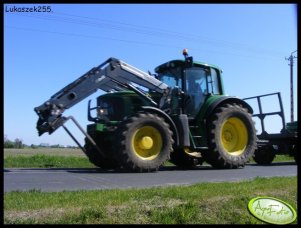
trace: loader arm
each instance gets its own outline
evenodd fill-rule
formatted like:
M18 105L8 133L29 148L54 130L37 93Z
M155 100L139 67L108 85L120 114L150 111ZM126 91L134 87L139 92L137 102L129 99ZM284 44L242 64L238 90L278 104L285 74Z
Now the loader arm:
M65 110L70 108L100 89L106 92L113 92L125 90L133 90L141 96L145 96L146 99L153 101L140 90L138 86L142 86L156 92L163 94L168 86L154 77L118 59L110 58L98 66L93 68L83 75L56 93L48 100L41 105L34 108L39 117L37 124L37 128L39 136L46 132L50 134L54 132L58 128L63 125L67 118L63 117L62 114Z

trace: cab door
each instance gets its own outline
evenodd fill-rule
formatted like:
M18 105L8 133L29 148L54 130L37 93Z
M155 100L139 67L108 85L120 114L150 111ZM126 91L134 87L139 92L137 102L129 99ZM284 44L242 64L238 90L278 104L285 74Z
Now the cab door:
M219 78L218 72L213 68L207 67L195 66L193 67L184 69L184 74L183 87L185 90L186 100L184 109L186 114L191 117L195 117L203 105L207 97L211 95L221 95L221 84Z
M207 83L207 71L205 68L197 67L191 67L193 68L188 68L184 70L184 78L185 84L184 84L186 99L185 109L185 113L189 116L190 116L194 117L198 112L201 106L203 105L208 88Z

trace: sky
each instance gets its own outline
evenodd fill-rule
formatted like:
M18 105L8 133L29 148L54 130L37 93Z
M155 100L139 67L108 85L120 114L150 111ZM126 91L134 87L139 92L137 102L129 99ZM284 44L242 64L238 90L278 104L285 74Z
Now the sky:
M76 145L64 129L60 128L50 135L46 133L39 137L36 128L38 117L34 111L34 107L40 106L55 93L94 67L99 65L110 57L118 58L146 72L154 72L155 67L165 62L175 59L183 59L182 50L187 47L189 53L195 60L216 65L222 69L224 86L227 94L241 98L277 92L281 93L286 122L290 122L290 67L286 59L292 54L297 57L297 9L295 4L4 4L3 8L4 20L4 135L11 140L18 138L28 145L44 143L66 145ZM105 92L99 91L64 112L65 116L74 116L84 129L89 122L87 118L87 105L89 99L94 104L96 98ZM279 133L282 127L280 117L266 117L266 130L271 133ZM279 111L279 104L275 96L263 100L263 112ZM297 120L297 58L294 58L293 76L294 86L294 120ZM72 132L83 146L84 136L70 121L66 125ZM24 7L42 12L19 12ZM259 121L255 119L256 129L261 132ZM256 111L256 103L249 101Z

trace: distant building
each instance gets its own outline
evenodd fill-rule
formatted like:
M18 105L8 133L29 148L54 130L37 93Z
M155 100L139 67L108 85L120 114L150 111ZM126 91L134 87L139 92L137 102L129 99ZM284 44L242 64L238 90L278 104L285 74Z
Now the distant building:
M40 145L38 146L43 147L50 147L49 143L40 143Z

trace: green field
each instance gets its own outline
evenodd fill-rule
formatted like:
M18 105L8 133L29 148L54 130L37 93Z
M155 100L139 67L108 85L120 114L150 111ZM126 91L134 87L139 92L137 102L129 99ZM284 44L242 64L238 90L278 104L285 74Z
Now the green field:
M44 148L30 149L32 148L16 149L12 148L12 149L5 148L4 151L4 158L6 158L8 156L21 156L19 155L30 156L39 154L42 155L51 155L66 156L85 157L85 155L82 150L78 149L58 148Z
M268 196L280 199L288 203L297 211L297 177L285 177L263 178L259 177L249 181L222 183L204 183L187 186L157 187L142 189L126 189L52 192L43 192L34 189L26 192L17 191L4 193L4 224L266 224L250 214L247 207L249 201L253 198L259 196ZM68 149L4 149L4 167L18 167L94 167L80 150ZM278 156L274 161L294 161L288 156ZM297 224L298 217L293 223Z

